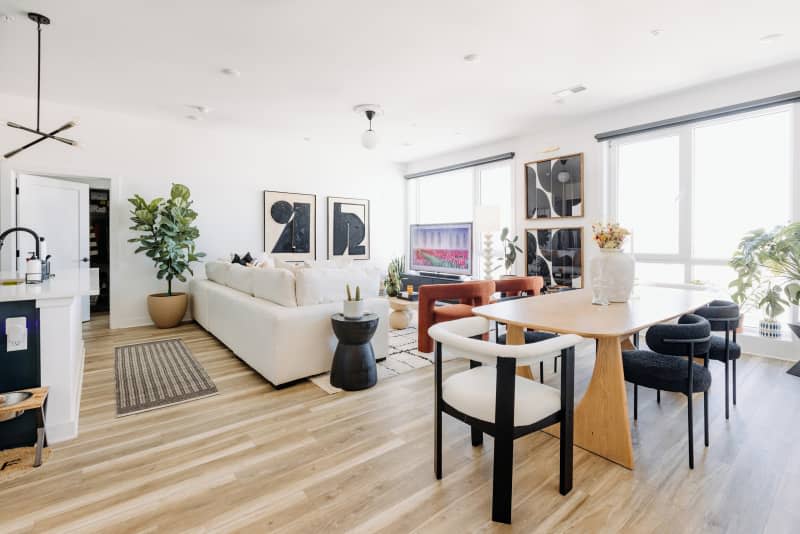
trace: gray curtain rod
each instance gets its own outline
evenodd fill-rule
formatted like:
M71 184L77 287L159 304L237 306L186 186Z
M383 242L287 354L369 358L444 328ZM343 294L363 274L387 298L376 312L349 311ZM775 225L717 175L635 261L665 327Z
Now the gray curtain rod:
M447 166L430 170L407 174L403 177L407 179L413 179L451 171L463 169L514 158L515 154L513 151L506 153L461 163Z
M722 117L739 113L777 106L800 101L800 90L775 96L714 109L653 122L616 130L596 134L595 138L599 142L623 136L631 135L653 130L671 127Z

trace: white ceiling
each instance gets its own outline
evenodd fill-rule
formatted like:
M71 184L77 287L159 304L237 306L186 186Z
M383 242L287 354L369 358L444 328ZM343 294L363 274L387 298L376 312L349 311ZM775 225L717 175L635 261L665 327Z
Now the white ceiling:
M183 117L191 112L186 104L202 104L214 109L197 127L238 126L319 142L350 140L356 144L367 122L350 111L355 104L379 103L386 113L374 123L381 137L380 151L393 160L404 161L511 136L536 128L537 121L588 113L800 58L799 0L549 0L382 0L80 0L0 0L0 11L15 18L0 25L0 93L35 95L35 27L24 12L39 11L54 20L44 31L43 98L144 115ZM556 105L553 91L584 83L589 89ZM767 45L758 40L761 36L784 32L784 37ZM241 70L239 79L220 75L223 66ZM479 53L479 62L467 63L462 56ZM649 31L658 28L664 33L654 38Z

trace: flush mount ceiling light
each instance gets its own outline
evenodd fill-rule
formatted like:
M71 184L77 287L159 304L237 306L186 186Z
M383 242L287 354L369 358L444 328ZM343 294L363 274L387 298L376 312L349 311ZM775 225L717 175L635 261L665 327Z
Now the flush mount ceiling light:
M655 29L650 30L650 33L652 37L658 37L662 35L663 31L664 30L660 29L657 28Z
M473 63L478 61L480 57L477 53L472 53L465 55L463 58L464 61L469 63Z
M354 107L354 111L359 114L364 114L369 122L369 126L367 130L362 133L361 140L362 146L370 150L374 149L378 143L378 137L376 132L372 128L372 122L373 118L382 114L382 110L379 105L371 104L363 104Z
M234 68L227 67L221 69L220 72L226 76L237 77L237 78L241 76L241 72L238 70Z
M43 15L35 13L28 13L28 18L37 24L37 85L36 108L36 125L35 129L26 127L13 122L7 122L7 126L41 136L39 138L17 149L5 154L3 158L10 158L19 153L47 139L53 139L72 146L76 146L78 142L56 135L59 133L75 126L77 122L71 121L66 123L60 127L49 132L42 132L40 129L40 106L41 84L41 25L50 25L50 19Z
M759 38L759 41L763 43L771 43L783 37L783 33L771 33L773 34L768 34L763 36Z
M201 114L207 114L211 112L212 110L210 107L202 105L198 105L190 104L191 105L187 105L187 107Z
M561 99L584 91L588 89L583 85L578 84L574 86L557 91L552 94L560 99Z

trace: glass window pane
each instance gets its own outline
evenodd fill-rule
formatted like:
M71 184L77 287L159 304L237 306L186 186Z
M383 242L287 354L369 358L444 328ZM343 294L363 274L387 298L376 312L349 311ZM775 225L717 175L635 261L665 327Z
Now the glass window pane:
M723 265L695 265L692 269L692 281L700 282L708 286L722 297L730 300L730 296L729 283L736 278L736 273L731 267Z
M696 127L694 131L694 164L692 254L695 258L729 259L743 235L756 228L768 228L788 222L790 215L791 150L790 117L788 110L721 123Z
M648 254L677 254L679 250L679 140L677 135L668 136L620 145L618 152L619 223L632 231L634 252Z
M499 206L501 210L501 227L508 227L513 234L514 230L513 219L512 190L512 170L510 165L497 165L479 169L480 183L480 196L482 205L490 205Z
M685 283L684 276L684 268L683 264L653 263L637 262L635 275L638 283L643 284L680 284Z
M419 208L418 217L418 223L423 224L471 222L473 218L473 169L463 169L456 171L439 174L416 179L418 183Z

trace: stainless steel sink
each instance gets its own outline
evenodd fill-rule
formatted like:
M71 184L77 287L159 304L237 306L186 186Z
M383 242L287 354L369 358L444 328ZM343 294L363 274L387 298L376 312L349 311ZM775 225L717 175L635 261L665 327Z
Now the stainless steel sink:
M29 399L33 395L29 392L12 392L10 393L0 394L0 408L8 408L21 403ZM1 422L13 419L22 415L23 411L13 411L0 414L0 422Z

